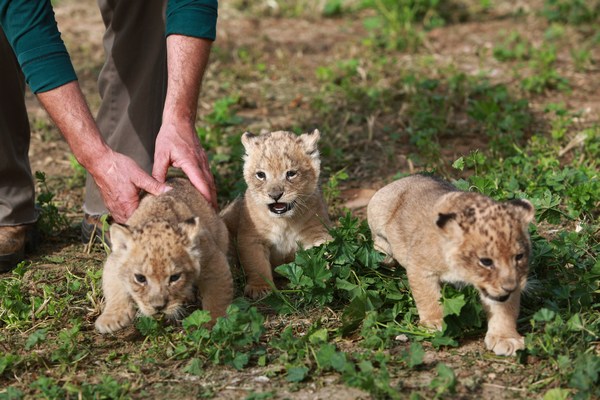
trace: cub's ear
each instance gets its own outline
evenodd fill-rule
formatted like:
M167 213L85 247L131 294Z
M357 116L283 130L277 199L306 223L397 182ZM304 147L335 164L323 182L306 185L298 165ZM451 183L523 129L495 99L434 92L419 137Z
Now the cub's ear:
M525 199L514 199L509 202L517 211L520 218L525 224L528 224L534 220L535 214L535 209L532 203Z
M258 136L250 132L244 132L241 138L241 141L247 153L251 152L252 144L254 141Z
M204 232L204 230L201 225L200 218L198 217L194 217L186 220L178 224L179 227L182 231L190 240L193 245L195 245L199 236Z
M318 149L317 144L320 138L320 133L318 129L316 129L310 133L305 133L299 136L304 144L305 150L309 156L314 157L318 155Z
M459 224L457 220L457 214L454 212L443 213L445 212L439 212L437 217L436 224L441 230L443 236L450 240L459 240L463 235L463 231Z
M123 251L128 249L132 238L132 233L130 229L127 225L122 225L115 223L113 223L110 228L109 233L110 231L111 246L113 252L118 251Z
M448 223L448 222L456 219L456 213L439 213L438 216L438 220L437 218L436 224L439 228L444 229Z

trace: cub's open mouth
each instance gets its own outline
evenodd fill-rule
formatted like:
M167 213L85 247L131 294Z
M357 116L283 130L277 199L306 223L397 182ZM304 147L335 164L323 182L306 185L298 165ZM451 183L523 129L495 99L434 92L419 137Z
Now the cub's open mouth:
M269 209L272 213L279 214L283 214L289 211L293 208L294 204L294 202L288 203L275 202L268 205Z
M488 293L485 289L482 289L483 294L488 298L497 302L503 303L504 302L509 299L510 295L510 293L502 296L493 296Z

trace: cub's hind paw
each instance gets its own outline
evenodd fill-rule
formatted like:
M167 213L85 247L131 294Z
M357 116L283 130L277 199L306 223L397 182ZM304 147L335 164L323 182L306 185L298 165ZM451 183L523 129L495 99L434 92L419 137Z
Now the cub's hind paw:
M126 313L119 314L113 313L102 313L95 322L95 326L98 331L103 334L112 333L122 329L132 323L132 317Z
M503 336L491 334L488 333L485 338L485 342L487 349L493 351L496 355L509 356L515 355L516 351L520 350L525 348L524 339L522 336Z
M244 291L244 295L254 300L257 300L264 297L268 295L272 290L271 286L265 283L260 284L247 284Z

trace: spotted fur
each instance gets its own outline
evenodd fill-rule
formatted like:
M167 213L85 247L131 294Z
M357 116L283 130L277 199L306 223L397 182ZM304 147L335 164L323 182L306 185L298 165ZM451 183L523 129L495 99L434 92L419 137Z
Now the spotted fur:
M529 223L534 219L534 208L529 201L522 199L500 203L480 194L459 191L447 183L423 175L414 175L394 182L379 190L370 201L368 208L368 220L373 236L376 248L385 253L391 262L393 258L405 268L417 306L422 324L439 329L442 323L442 310L439 303L441 282L465 283L474 285L480 293L481 299L488 316L488 329L485 341L487 348L498 354L511 355L524 347L523 337L515 329L519 309L520 295L526 284L531 245L528 230Z
M184 305L201 300L203 308L209 310L213 319L223 315L233 296L233 283L226 255L228 247L228 238L226 227L205 199L186 180L176 179L168 182L174 189L158 197L150 196L145 197L126 225L113 224L110 230L112 250L104 266L102 282L106 305L96 324L97 330L102 333L114 332L130 324L138 310L142 315L151 316L162 313L170 318L182 317Z
M318 187L318 182L320 171L320 160L317 144L320 137L320 131L316 130L311 133L296 135L290 132L280 131L257 135L245 132L241 139L245 149L244 164L244 178L248 187L244 197L237 200L224 210L222 214L232 237L237 244L237 254L246 276L245 294L252 298L258 298L269 292L273 285L272 268L293 259L299 245L306 248L318 245L330 239L327 228L330 224L326 207Z

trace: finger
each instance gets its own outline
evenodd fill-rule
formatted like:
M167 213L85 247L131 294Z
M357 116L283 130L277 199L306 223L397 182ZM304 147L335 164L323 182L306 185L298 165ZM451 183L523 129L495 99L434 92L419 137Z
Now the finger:
M158 154L155 154L155 158L152 173L152 177L158 181L164 183L166 179L167 174L170 163L169 159Z
M107 206L114 221L121 224L126 223L129 218L137 208L139 203L139 199L137 195L131 198L127 201L119 202L113 207Z
M204 171L192 166L191 164L186 164L181 167L184 172L192 184L215 209L217 209L216 190L214 186L214 182L211 174L207 175Z
M153 195L157 196L168 191L172 189L172 188L165 184L144 173L140 173L136 178L134 183L136 187L145 191Z

